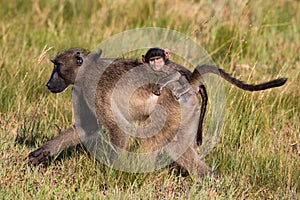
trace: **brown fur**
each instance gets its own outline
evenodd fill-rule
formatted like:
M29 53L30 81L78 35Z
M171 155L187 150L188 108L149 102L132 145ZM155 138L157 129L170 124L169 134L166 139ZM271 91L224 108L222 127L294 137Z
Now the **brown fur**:
M184 108L182 109L169 90L163 89L161 96L155 101L149 103L149 97L153 96L152 89L154 84L149 83L135 90L130 100L129 110L133 120L138 122L145 126L150 123L151 118L160 121L160 116L158 112L149 113L150 107L156 104L163 106L167 115L163 128L158 133L151 137L138 139L142 152L150 152L163 149L167 143L174 142L176 147L167 150L173 159L172 150L176 150L181 147L181 141L185 141L188 136L181 135L177 137L176 134L178 130L182 115L181 111L185 112ZM119 59L110 64L101 76L96 90L95 103L96 117L90 112L86 112L89 108L90 103L78 95L78 102L85 103L86 107L82 106L74 110L89 121L97 119L109 132L110 139L113 144L122 149L126 149L128 141L128 136L119 128L118 124L114 119L111 107L112 93L118 81L130 70L142 64L135 60ZM64 83L62 88L60 85L66 77L75 77L71 73L77 73L79 67L76 61L76 55L82 55L85 60L87 52L81 49L69 49L58 54L54 61L59 66L55 66L50 79L47 84L49 90L53 92L62 92L68 84ZM29 154L28 159L30 163L37 165L66 148L77 144L80 142L77 129L80 128L73 125L67 130ZM183 142L186 146L181 156L175 158L175 161L189 171L195 173L199 176L203 176L204 174L211 173L211 169L201 160L193 146ZM147 76L152 72L143 70L138 77L143 76ZM87 127L84 121L79 123L82 128L86 127L91 131L94 127ZM186 113L192 113L196 112L197 106L186 111ZM100 65L105 62L105 59L99 59ZM82 88L75 88L74 93L76 96L76 91ZM194 126L193 124L188 124L187 127ZM73 79L70 84L74 84L75 80ZM191 116L196 118L197 116L192 114ZM88 131L86 131L86 137L88 137ZM192 121L188 120L188 123L192 123ZM81 136L81 140L85 138ZM155 126L156 123L152 122ZM90 79L93 80L92 76Z
M163 89L162 93L157 100L149 101L152 94L153 84L149 83L135 90L130 100L129 107L130 114L134 121L140 122L141 124L146 125L150 123L151 118L160 121L160 116L149 112L150 107L155 104L162 105L167 113L167 118L163 128L153 137L138 139L143 152L150 152L163 148L166 144L175 140L176 135L180 121L185 120L181 118L180 112L189 112L196 115L196 106L187 111L180 107L179 103L175 100L169 90ZM123 149L127 148L128 136L119 127L112 114L111 103L113 90L116 84L125 73L142 64L136 60L119 59L113 62L102 74L97 86L95 100L95 115L88 111L90 108L88 99L82 99L79 95L77 101L86 104L85 108L79 108L75 111L81 113L89 121L98 121L109 130L110 139L112 143ZM84 61L89 54L86 50L76 48L66 50L58 54L52 61L56 65L47 84L48 89L54 93L63 91L69 84L74 84L81 62L80 57ZM89 136L88 134L84 137L78 137L78 127L73 125L58 136L47 142L37 149L29 154L28 161L33 164L37 165L66 148L78 144L82 140ZM283 78L256 85L251 85L245 84L231 76L222 70L214 66L206 65L202 66L198 66L190 76L190 83L197 88L200 84L200 94L205 97L203 102L205 103L204 112L202 107L200 112L204 118L207 99L207 95L202 82L202 73L213 73L218 74L225 79L243 89L252 91L281 86L287 81ZM175 161L189 171L195 173L200 176L211 172L211 169L200 159L192 145L190 145L185 150L181 156L177 157ZM98 60L100 65L111 60L102 58ZM138 75L145 76L150 75L150 71L143 71ZM186 135L181 135L178 140L184 140ZM80 125L84 128L86 124L83 121ZM198 126L202 125L201 118ZM92 131L94 127L87 127ZM97 57L97 53L93 56ZM188 126L194 124L186 124ZM86 68L87 72L90 69ZM76 88L74 92L76 95ZM178 147L180 148L180 141Z

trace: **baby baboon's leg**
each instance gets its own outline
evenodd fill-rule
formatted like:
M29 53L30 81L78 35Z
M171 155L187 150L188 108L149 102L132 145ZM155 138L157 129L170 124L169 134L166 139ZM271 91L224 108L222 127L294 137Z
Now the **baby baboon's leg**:
M69 147L74 146L80 143L80 139L78 136L75 126L73 125L63 132L57 136L50 140L34 151L29 154L28 157L28 161L30 164L37 165L46 161L52 156L56 154Z

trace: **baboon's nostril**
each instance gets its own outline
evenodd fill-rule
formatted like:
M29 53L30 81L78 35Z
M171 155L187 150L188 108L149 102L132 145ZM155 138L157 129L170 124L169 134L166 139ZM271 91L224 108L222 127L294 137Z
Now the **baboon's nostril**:
M46 85L47 88L50 88L51 87L51 83L49 82L47 82Z

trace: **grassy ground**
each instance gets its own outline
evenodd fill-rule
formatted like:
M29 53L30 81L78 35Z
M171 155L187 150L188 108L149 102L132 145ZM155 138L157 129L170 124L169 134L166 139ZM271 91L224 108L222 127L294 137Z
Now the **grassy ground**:
M0 0L0 70L0 199L66 199L108 198L113 199L233 199L299 199L300 181L299 159L300 147L299 141L300 123L300 69L300 28L299 1L294 0L222 1L190 1L150 0L140 1L136 0L111 2L106 0L98 1L77 1L73 0L55 1L42 1ZM63 130L73 121L70 98L70 90L58 95L51 94L44 85L50 74L52 67L49 61L58 51L74 46L92 49L102 41L117 33L130 29L150 26L171 28L189 36L206 49L211 55L215 63L241 79L251 82L257 82L284 75L289 78L284 87L256 93L245 92L225 83L227 99L226 122L218 143L204 161L215 167L221 175L221 180L212 180L205 178L197 182L193 180L178 167L169 167L153 173L143 174L130 174L111 169L96 161L80 146L64 152L49 164L48 168L29 168L24 161L28 153Z

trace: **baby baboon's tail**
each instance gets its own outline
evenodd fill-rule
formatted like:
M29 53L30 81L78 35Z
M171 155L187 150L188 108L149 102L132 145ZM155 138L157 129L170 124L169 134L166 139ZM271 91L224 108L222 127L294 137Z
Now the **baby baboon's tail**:
M190 80L191 84L196 85L200 85L200 82L202 82L202 78L201 75L208 73L212 73L220 76L229 82L238 87L244 90L251 91L255 91L264 90L269 88L278 87L284 85L287 80L287 78L280 78L276 79L266 82L258 84L247 84L233 77L222 69L219 68L213 65L208 65L204 64L206 65L197 66L190 78Z

